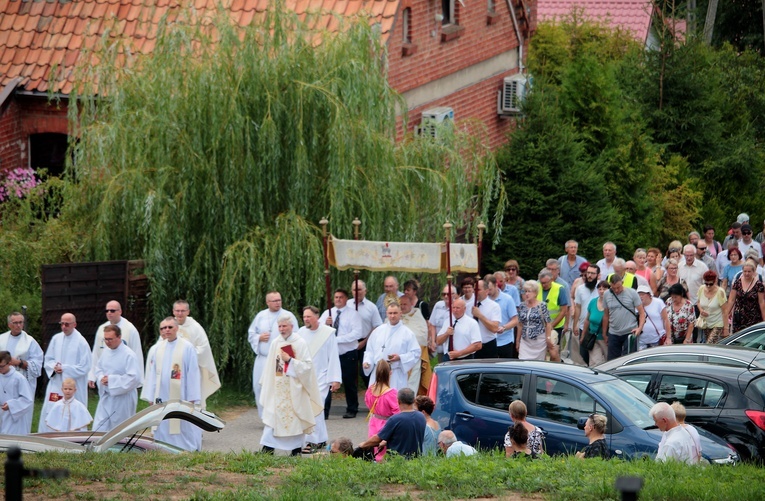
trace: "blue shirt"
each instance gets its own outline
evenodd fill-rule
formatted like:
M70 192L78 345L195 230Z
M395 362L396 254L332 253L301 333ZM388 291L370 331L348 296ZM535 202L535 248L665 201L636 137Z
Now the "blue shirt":
M511 296L503 292L499 292L497 298L493 300L500 306L501 314L501 320L500 325L506 325L513 317L517 317L517 304ZM514 328L505 331L497 335L497 346L503 346L511 343L515 341Z
M422 413L417 411L401 412L390 417L386 422L384 426L377 434L381 439L387 441L387 448L409 458L421 455L426 425L426 420Z
M580 265L587 261L586 259L578 255L576 256L575 265L571 268L568 263L568 255L563 255L558 260L560 268L560 276L567 284L569 288L572 287L575 280L580 277L580 273L579 269Z

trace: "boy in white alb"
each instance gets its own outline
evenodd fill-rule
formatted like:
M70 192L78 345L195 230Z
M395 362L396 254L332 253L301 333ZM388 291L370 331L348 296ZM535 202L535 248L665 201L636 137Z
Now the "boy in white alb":
M63 380L61 388L64 398L59 400L52 405L46 417L45 423L49 429L56 432L77 431L86 431L93 420L91 415L86 406L81 402L75 398L77 387L74 378L67 378Z

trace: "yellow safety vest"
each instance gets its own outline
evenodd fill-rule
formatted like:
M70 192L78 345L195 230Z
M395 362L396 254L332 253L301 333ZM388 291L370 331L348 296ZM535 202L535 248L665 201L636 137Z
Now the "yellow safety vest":
M622 279L622 284L623 282L624 287L628 288L637 289L636 277L634 274L627 272ZM608 275L607 279L610 284L611 281L611 277L615 274L613 273Z
M546 303L551 319L553 319L560 312L560 305L558 304L558 300L560 292L563 288L561 285L553 281L551 284L551 288L548 292ZM555 324L552 328L558 329L564 325L566 319L564 315L556 326ZM543 299L543 293L544 291L540 284L537 300L541 302Z

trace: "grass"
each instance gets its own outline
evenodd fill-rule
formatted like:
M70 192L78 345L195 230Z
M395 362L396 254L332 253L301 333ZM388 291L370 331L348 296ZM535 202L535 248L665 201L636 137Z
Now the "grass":
M663 464L647 461L634 462L590 460L584 461L569 457L546 458L538 461L508 460L498 453L459 458L422 458L411 461L394 458L382 464L374 464L352 459L329 456L306 458L276 457L254 453L227 454L204 452L174 456L159 453L82 455L51 453L24 456L28 468L68 468L72 476L63 480L27 479L25 493L28 498L122 499L126 498L218 500L302 499L337 500L370 498L447 499L506 497L578 501L620 499L614 483L619 476L640 476L644 482L640 500L733 500L765 498L765 469L750 465L731 467L690 467L679 464Z

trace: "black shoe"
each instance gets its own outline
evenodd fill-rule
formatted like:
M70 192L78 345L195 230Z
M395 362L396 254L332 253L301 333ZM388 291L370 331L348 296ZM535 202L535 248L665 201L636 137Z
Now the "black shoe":
M357 412L349 412L351 411L347 412L342 416L344 419L348 419L355 418L357 414Z

